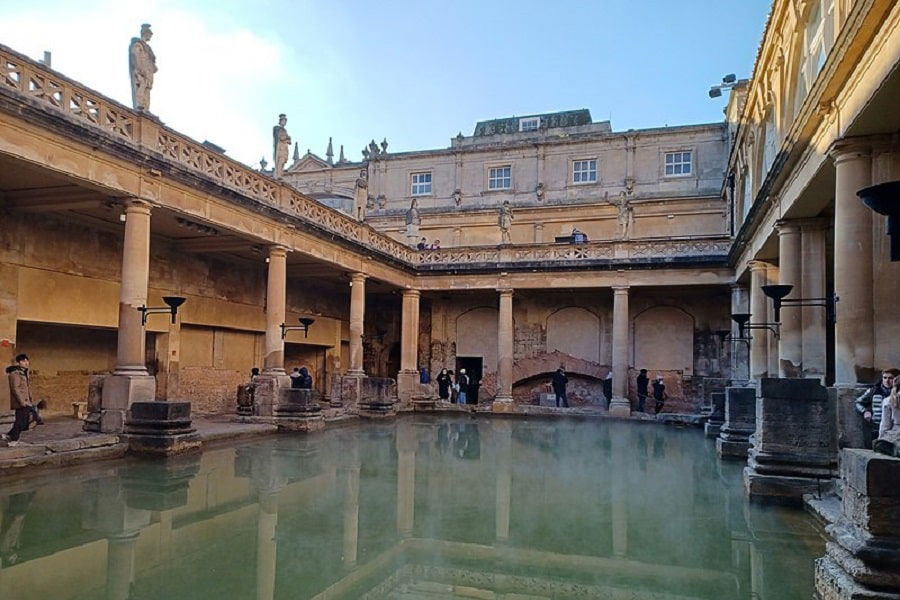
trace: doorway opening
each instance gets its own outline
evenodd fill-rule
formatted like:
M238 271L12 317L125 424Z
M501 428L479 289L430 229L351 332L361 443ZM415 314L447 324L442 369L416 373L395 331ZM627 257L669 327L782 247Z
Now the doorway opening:
M467 404L477 404L480 385L482 377L483 361L483 357L471 357L457 356L456 361L456 373L458 374L464 368L469 378L469 385L467 399Z

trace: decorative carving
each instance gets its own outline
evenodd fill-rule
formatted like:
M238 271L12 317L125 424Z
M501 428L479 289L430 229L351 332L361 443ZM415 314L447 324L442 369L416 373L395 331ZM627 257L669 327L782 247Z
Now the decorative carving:
M628 239L630 228L633 218L633 211L628 199L628 195L624 190L615 203L617 210L617 215L618 233L619 239L623 240Z
M538 182L536 186L535 193L538 201L543 201L545 194L545 187L543 182Z
M462 194L461 189L458 188L453 191L452 197L456 206L460 206L461 204L462 198Z
M273 127L273 142L274 176L280 179L283 175L284 167L287 162L291 143L291 139L286 130L287 118L285 114L280 114L278 124Z
M510 236L510 230L512 226L512 222L514 218L512 210L508 200L505 200L500 208L498 219L498 223L501 233L501 244L507 244L511 243Z
M149 24L141 24L140 37L132 38L129 48L129 66L133 106L135 110L149 112L150 100L150 92L153 86L154 76L157 71L155 54L149 44L153 34Z

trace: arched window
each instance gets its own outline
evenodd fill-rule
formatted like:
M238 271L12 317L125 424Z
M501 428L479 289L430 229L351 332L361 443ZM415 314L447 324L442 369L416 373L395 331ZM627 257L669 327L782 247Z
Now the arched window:
M795 85L795 97L794 109L795 116L824 65L829 51L834 42L834 0L813 0L810 9L803 34L800 63L798 67Z
M778 148L778 138L775 123L775 111L773 106L769 108L764 128L763 157L762 163L761 180L764 180L766 175L770 169L775 160Z
M743 222L749 212L753 202L752 193L752 182L750 181L749 168L743 167L741 174L741 185L740 189L741 207L741 222Z

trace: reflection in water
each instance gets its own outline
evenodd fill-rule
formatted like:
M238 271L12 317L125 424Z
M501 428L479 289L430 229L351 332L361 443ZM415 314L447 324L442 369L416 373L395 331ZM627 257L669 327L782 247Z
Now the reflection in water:
M119 461L45 475L41 480L4 481L0 495L0 598L108 599L179 598L453 598L467 595L488 598L517 594L546 598L811 598L813 559L825 552L822 538L803 513L747 505L741 488L740 465L716 461L714 450L700 432L623 423L455 418L408 416L393 422L350 427L314 435L273 437L238 447L212 449L197 457L161 462Z

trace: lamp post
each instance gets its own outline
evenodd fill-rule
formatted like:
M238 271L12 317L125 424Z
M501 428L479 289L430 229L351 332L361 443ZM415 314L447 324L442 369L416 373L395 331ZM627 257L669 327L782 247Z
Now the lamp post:
M167 307L148 307L144 305L136 308L142 315L142 326L146 326L148 314L158 314L171 313L171 322L174 324L176 320L178 308L185 303L186 298L174 296L166 296L161 299L167 304Z
M739 330L739 337L735 339L745 340L750 345L750 338L744 338L744 330L770 330L777 338L779 335L780 323L776 322L770 323L763 322L759 323L750 323L749 321L752 315L749 313L733 313L730 318L737 323Z
M774 318L776 322L780 324L780 310L782 306L820 306L826 308L826 319L831 323L836 322L836 302L840 299L833 293L821 298L793 298L789 299L785 298L793 289L793 285L767 285L762 287L763 293L774 301Z
M890 258L891 262L900 261L900 199L900 181L892 181L861 189L857 192L857 196L871 209L877 213L887 216L887 234L890 238Z
M307 317L301 317L298 319L301 325L295 326L289 326L283 323L280 326L282 339L285 339L287 331L300 330L304 332L304 337L307 338L308 336L309 327L315 322L315 319Z

